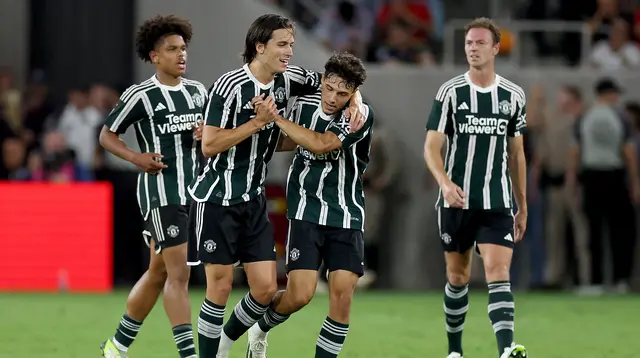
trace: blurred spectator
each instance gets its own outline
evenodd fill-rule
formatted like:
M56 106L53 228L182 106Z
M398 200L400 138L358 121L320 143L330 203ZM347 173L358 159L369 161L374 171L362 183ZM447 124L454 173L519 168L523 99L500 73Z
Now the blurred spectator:
M54 111L54 107L49 98L49 88L43 83L37 82L28 86L24 96L24 115L23 130L21 136L30 150L40 146L40 138L45 130L45 124Z
M76 162L75 153L67 147L63 133L55 131L50 131L43 136L42 150L40 154L34 154L35 157L30 157L30 168L29 179L35 181L67 182L80 181L89 181L93 179L91 174L87 168Z
M411 31L410 26L401 20L395 20L389 24L381 46L377 50L375 55L376 61L385 64L396 64L400 63L407 64L416 64L428 66L434 64L434 59L432 55L428 50L423 42L418 41L411 36Z
M330 50L339 52L346 51L354 54L360 57L364 56L372 34L374 21L372 13L366 8L360 5L357 0L341 0L328 8L322 15L315 29L315 34L325 47Z
M636 226L632 200L636 202L640 201L640 181L638 177L636 151L631 136L629 123L623 119L617 109L620 90L616 83L608 79L603 79L597 83L595 90L598 101L577 121L574 133L575 143L571 151L567 174L567 188L575 194L578 169L584 194L582 198L589 227L589 243L591 258L591 284L582 293L599 294L603 292L604 277L603 256L604 241L603 232L606 223L613 264L613 278L619 292L627 292L631 275L636 235Z
M391 24L399 20L406 24L406 28L410 36L416 40L425 43L431 38L433 30L433 24L428 6L426 0L388 0L379 10L377 14L377 26L384 31Z
M21 129L22 126L21 95L20 91L14 88L13 77L8 69L0 69L0 109L2 109L4 119L14 133L18 133Z
M68 103L59 119L58 130L64 137L68 146L76 153L77 161L87 168L93 168L97 139L96 132L104 117L102 113L104 110L104 90L98 86L94 86L91 91L91 97L89 97L89 92L84 89L78 89L70 91L68 98Z
M26 171L24 164L25 164L26 148L22 140L16 137L5 139L2 143L2 157L3 167L6 172L4 178L0 178L4 180L21 180L25 177Z
M545 283L551 287L560 288L572 278L565 274L576 272L578 284L583 285L588 284L589 264L586 224L579 208L577 198L568 196L564 189L565 175L573 130L576 122L583 112L582 95L580 89L574 86L566 85L561 88L556 95L556 111L546 111L544 121L544 128L538 142L537 154L534 161L535 181L531 185L540 187L544 197L544 215L546 247ZM570 264L577 261L577 267L574 271Z
M640 108L640 104L636 102L630 102L625 105L625 113L631 124L632 128L632 136L634 141L636 145L636 153L640 154ZM639 156L639 163L640 161L640 155Z
M621 19L615 19L610 27L609 35L608 39L599 41L594 47L590 57L590 63L595 66L604 70L614 71L626 68L638 67L640 64L640 50L635 42L632 42L629 37L629 27L628 23Z
M615 20L623 20L630 26L633 22L633 15L625 11L621 10L618 0L597 0L597 7L595 12L590 18L588 23L592 31L592 41L595 43L605 40L605 41L609 39ZM628 27L626 31L630 31Z
M391 133L380 124L375 123L372 138L370 153L370 161L366 171L363 176L364 190L366 199L365 242L365 263L366 267L365 274L358 283L361 288L373 284L380 269L381 244L388 239L384 236L389 235L389 224L393 221L390 217L394 208L398 203L398 197L390 194L401 170L400 166L402 162L398 148L394 141Z

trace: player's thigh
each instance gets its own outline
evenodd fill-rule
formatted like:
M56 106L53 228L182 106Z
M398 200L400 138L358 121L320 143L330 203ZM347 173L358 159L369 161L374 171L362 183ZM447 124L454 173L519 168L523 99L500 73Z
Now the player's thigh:
M476 239L478 252L482 257L487 275L492 271L508 271L510 267L514 245L514 219L510 209L502 210L488 210L483 213L482 223Z
M208 202L196 202L192 207L190 211L191 233L190 243L197 248L197 260L192 249L189 255L189 262L194 263L200 262L205 264L228 265L233 265L237 260L236 254L239 237L244 224L242 217L242 208L238 206L223 206Z
M156 253L156 243L151 239L148 243L149 247L150 255L149 265L148 270L151 275L159 281L161 280L164 281L167 276L167 270L165 264L164 259L162 255Z
M242 229L241 233L241 237L238 242L238 247L237 256L242 264L256 262L267 261L271 261L275 262L276 258L275 241L274 242L273 228L268 216L266 198L264 195L260 195L245 204L245 225Z
M290 220L285 248L285 261L287 273L290 274L294 271L299 270L308 270L313 271L317 276L317 272L322 262L322 256L325 243L323 234L317 224L305 221L292 219Z
M476 217L477 215L474 210L465 210L457 208L448 208L440 207L437 212L439 233L443 250L447 253L456 253L463 254L470 250L473 246L478 229Z
M331 228L323 227L324 242L323 258L331 279L331 273L340 270L350 272L360 278L364 273L364 248L363 231L355 229Z
M302 307L307 305L313 299L317 285L318 275L317 270L303 269L299 269L288 272L287 279L286 295L293 301L295 306Z
M188 219L187 209L183 206L179 205L168 205L151 210L145 222L145 227L143 233L146 242L149 248L152 240L155 244L155 252L159 254L167 248L181 245L187 243L188 231L187 227Z

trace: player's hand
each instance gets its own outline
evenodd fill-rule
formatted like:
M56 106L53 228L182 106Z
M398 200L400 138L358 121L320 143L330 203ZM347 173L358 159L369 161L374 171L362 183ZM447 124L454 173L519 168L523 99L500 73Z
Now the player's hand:
M195 122L192 126L193 131L194 129L194 133L193 134L196 141L201 141L203 132L204 124L202 120L198 120L196 124Z
M257 100L254 105L255 110L257 114L253 119L260 128L269 123L274 121L278 114L276 105L273 96L269 96L263 100Z
M139 153L133 158L132 163L134 164L144 172L152 174L155 174L168 166L159 161L164 156L157 153Z
M345 116L349 119L350 127L350 132L353 133L357 132L358 130L362 128L365 122L365 118L360 109L358 105L353 102L345 112Z
M465 204L466 196L462 189L451 181L442 186L442 191L444 199L451 207L462 208Z
M524 212L520 210L519 209L514 217L514 228L515 240L514 242L516 243L522 240L525 232L526 231L527 221L527 212Z

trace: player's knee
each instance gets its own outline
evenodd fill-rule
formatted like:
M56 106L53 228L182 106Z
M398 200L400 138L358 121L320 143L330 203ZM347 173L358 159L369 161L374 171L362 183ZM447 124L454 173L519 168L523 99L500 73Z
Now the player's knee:
M167 270L167 284L176 285L187 286L190 276L190 270L189 266L186 265L177 267L172 267Z
M216 298L228 298L231 292L233 283L233 268L229 269L222 267L218 270L212 269L208 269L213 266L207 265L205 269L206 271L206 279L207 283L206 294L207 298L211 299Z
M447 279L450 284L454 286L463 286L467 285L470 279L470 274L466 272L463 270L457 271L459 270L448 270L447 273Z
M509 281L510 278L509 267L510 266L508 262L503 262L497 261L499 262L495 262L485 263L485 273L487 282L505 281Z
M291 302L295 309L300 309L304 307L310 303L314 295L315 291L315 287L311 287L308 285L301 285L299 286L295 286L291 291Z
M272 279L267 279L256 284L254 283L251 288L251 293L254 298L259 302L271 302L278 290L277 282L275 279L271 280Z
M148 271L148 276L149 280L155 284L162 286L166 280L168 275L167 272L166 267L163 265L150 265Z

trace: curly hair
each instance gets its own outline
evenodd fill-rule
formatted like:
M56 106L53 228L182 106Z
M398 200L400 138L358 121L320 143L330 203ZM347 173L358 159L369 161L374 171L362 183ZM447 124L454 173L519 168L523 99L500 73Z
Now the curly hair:
M154 50L159 41L170 35L180 35L186 44L190 43L193 33L192 26L188 20L179 18L173 15L165 16L159 15L146 21L140 26L136 35L136 51L139 58L146 62L152 62L149 53Z
M325 64L325 77L337 76L343 79L347 88L352 89L356 89L362 85L366 79L367 76L365 67L361 59L347 52L341 53L334 53Z

